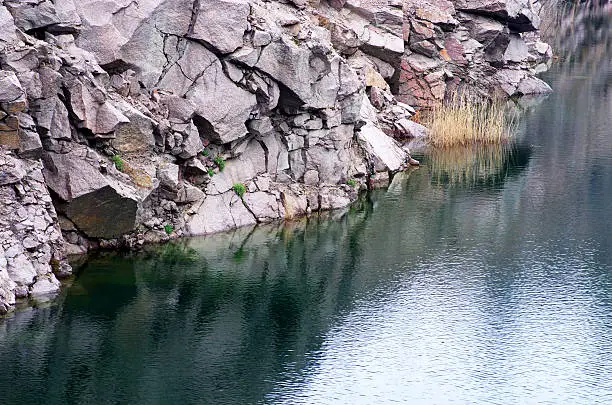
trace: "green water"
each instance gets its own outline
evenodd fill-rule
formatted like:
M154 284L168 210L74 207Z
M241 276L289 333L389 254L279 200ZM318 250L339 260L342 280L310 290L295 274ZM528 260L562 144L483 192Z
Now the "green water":
M57 300L0 321L0 404L365 404L392 403L431 404L612 404L612 52L609 38L599 38L570 60L556 65L545 77L557 91L551 97L525 110L516 146L431 156L419 170L396 176L388 190L370 193L349 210L286 224L275 224L159 247L140 254L100 254L89 259Z

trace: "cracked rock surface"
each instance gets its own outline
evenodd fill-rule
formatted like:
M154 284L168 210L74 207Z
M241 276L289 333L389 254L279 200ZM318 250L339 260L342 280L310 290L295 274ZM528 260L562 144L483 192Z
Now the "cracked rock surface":
M550 47L538 40L538 1L406 0L293 0L289 2L254 0L33 0L23 1L3 0L0 4L0 198L0 314L10 311L18 297L40 296L55 292L59 286L58 278L71 274L64 257L97 248L131 247L182 236L205 234L347 206L357 198L358 191L388 181L389 176L415 162L398 140L427 137L427 130L409 119L417 109L433 105L464 86L486 94L499 93L509 96L550 90L533 73L550 55Z
M40 162L17 158L11 153L0 151L0 217L0 314L6 313L15 302L15 297L37 296L57 292L59 288L59 283L54 273L64 276L70 272L70 266L63 261L61 230L57 222L57 215L42 175Z

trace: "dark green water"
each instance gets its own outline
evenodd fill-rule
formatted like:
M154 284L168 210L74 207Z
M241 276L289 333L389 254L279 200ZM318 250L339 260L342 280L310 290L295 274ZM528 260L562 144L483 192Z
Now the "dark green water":
M95 256L82 266L74 281L55 302L0 320L0 404L367 404L390 403L433 404L612 404L612 52L610 38L596 38L577 56L557 65L545 77L557 91L550 98L524 112L520 137L515 148L436 155L419 170L397 176L389 190L372 193L348 211L283 225L266 226L169 245L144 254Z

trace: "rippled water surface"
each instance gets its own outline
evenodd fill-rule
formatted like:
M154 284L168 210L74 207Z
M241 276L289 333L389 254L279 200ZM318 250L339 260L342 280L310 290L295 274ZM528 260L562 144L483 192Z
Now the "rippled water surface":
M420 170L397 176L388 190L372 193L348 211L282 225L273 225L165 246L139 255L99 255L90 259L56 302L20 312L0 323L0 404L368 404L391 403L428 404L612 404L612 67L610 38L594 38L580 53L557 65L545 76L557 93L525 110L516 147L433 155Z

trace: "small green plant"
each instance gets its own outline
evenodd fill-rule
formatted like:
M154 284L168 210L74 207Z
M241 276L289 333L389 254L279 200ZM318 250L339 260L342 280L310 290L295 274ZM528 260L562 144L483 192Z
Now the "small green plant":
M118 155L115 155L111 157L111 160L114 164L117 170L121 171L122 173L125 169L125 163L123 159Z
M174 227L171 225L170 224L166 224L164 227L164 229L167 234L167 235L171 235L174 231Z
M206 157L209 156L210 152L206 149L204 149L201 152L200 151L201 155Z
M242 198L246 192L246 187L244 184L240 183L237 183L233 185L233 189L236 193L238 196Z
M214 176L214 172L213 169L209 168L207 171L207 172L209 176L209 177L213 177Z
M348 185L354 188L358 187L357 186L357 184L356 180L352 179L349 179L347 182Z
M214 159L214 163L218 166L220 171L222 172L224 170L225 166L226 163L224 158L220 156L216 156Z

